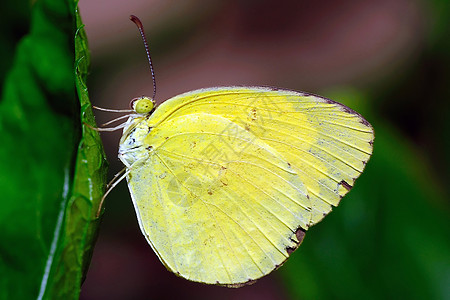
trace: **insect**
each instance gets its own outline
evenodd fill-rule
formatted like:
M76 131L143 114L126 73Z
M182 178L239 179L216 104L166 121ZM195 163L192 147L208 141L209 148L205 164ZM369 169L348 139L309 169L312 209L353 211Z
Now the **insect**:
M118 156L125 166L124 172L116 177L107 192L122 179L126 178L141 230L150 245L166 268L178 275L192 281L236 287L251 283L279 267L301 243L308 228L322 220L352 187L372 154L374 137L373 128L360 114L341 104L313 94L265 87L218 87L196 90L173 97L156 108L154 100L156 91L154 82L153 97L134 98L131 103L132 110L124 124L107 130L123 129ZM152 64L142 24L136 16L130 16L141 32L154 80Z

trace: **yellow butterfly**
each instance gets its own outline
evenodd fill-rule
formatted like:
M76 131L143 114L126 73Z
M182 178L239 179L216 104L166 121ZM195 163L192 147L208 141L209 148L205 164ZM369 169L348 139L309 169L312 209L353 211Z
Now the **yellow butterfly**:
M123 126L123 135L120 141L119 157L126 167L126 177L142 233L165 266L177 275L192 281L237 287L252 282L278 268L301 243L307 229L321 220L352 187L372 154L374 135L373 128L360 114L343 105L328 99L307 93L261 87L216 87L188 92L167 100L156 109L153 98L143 97L132 100L133 112ZM143 34L142 26L136 17L131 17Z

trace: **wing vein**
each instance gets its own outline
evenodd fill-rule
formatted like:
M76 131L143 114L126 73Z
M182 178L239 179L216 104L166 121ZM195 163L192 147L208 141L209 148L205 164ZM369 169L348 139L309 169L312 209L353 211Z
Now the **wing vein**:
M214 247L215 251L220 259L223 267L227 274L230 282L232 282L232 278L230 272L227 267L217 247ZM182 184L173 171L163 159L155 152L153 153L159 157L161 161L166 167L172 175L180 184ZM230 244L225 234L220 226L219 227L224 238L226 242L227 242L235 257L236 259L236 255L232 249ZM206 204L202 201L209 213L211 218L217 222L216 218L206 206ZM183 185L185 189L190 191L187 187ZM196 196L201 200L197 195ZM241 268L243 269L242 266L241 264Z

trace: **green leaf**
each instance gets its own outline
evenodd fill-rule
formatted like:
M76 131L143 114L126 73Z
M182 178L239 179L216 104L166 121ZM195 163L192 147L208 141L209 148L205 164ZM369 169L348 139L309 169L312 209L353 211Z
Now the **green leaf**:
M89 263L98 227L98 220L95 216L105 186L106 164L99 134L83 124L95 125L86 87L86 76L89 65L89 55L86 38L74 1L42 0L35 2L31 8L30 31L18 44L10 72L6 75L0 105L0 135L2 139L0 150L0 188L2 195L0 214L0 299L65 298L78 298L81 284Z

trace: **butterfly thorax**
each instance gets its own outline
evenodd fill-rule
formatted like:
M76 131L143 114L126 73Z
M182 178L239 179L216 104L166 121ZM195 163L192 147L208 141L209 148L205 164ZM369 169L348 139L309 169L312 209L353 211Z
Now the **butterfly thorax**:
M124 128L122 137L120 141L118 157L128 168L136 162L140 160L144 160L148 157L151 152L148 146L144 142L145 138L152 129L148 124L146 115L132 115L127 121L126 125Z

